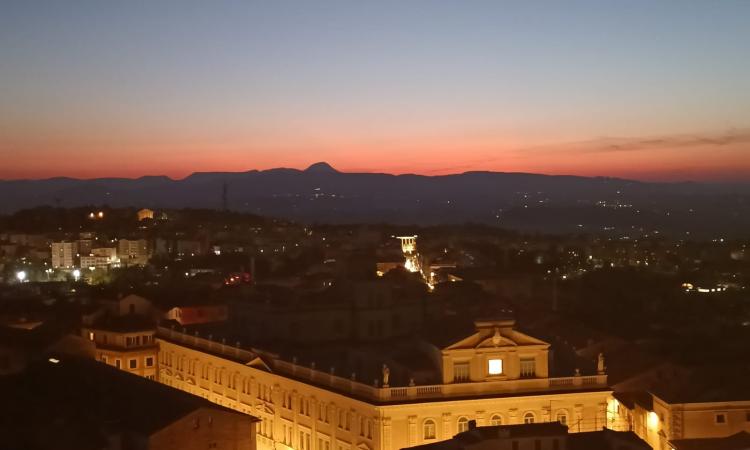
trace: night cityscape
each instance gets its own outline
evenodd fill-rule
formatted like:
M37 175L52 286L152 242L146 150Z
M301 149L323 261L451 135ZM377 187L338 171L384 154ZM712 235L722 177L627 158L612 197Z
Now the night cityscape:
M0 450L749 450L750 446L750 40L750 1L654 1L276 1L33 2L6 0L0 8Z

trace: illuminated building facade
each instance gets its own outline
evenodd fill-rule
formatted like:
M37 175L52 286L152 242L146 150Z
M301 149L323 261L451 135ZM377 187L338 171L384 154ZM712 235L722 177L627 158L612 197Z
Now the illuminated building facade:
M489 320L477 323L473 333L447 345L439 346L421 342L421 351L436 367L435 384L425 384L413 377L405 381L385 364L374 379L351 373L338 373L335 367L317 367L314 362L304 365L261 350L241 348L238 344L159 327L159 381L224 406L259 417L258 449L331 450L392 450L444 440L468 429L471 419L479 425L536 423L556 421L568 425L573 432L600 430L607 422L607 402L612 399L605 374L550 378L548 364L549 344L515 330L513 320Z
M124 265L144 265L148 263L149 257L148 244L145 239L133 240L121 239L118 241L117 254L120 258L120 262Z
M77 265L78 251L78 246L77 242L53 242L51 245L51 249L52 269L67 269L75 267Z
M613 401L613 409L620 421L629 423L635 433L655 450L672 450L671 441L689 442L689 440L728 437L740 432L750 432L750 400L720 400L710 401L666 399L654 393L642 392L635 395L616 394L617 399Z
M154 217L154 211L146 208L142 209L137 212L137 217L139 221L142 221L148 219L153 219Z
M105 302L104 308L83 319L85 324L81 327L81 336L93 343L96 349L95 356L97 360L125 371L154 380L157 376L158 347L155 336L156 332L155 322L153 318L154 311L150 301L135 295L130 295L118 299Z
M421 264L420 262L416 244L417 234L412 236L402 236L396 237L400 240L401 246L405 259L404 267L411 272L419 272L421 269Z

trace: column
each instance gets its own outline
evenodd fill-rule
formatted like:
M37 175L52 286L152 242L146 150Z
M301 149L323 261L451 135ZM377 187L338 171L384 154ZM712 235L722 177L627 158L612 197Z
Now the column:
M442 433L439 439L449 439L453 437L451 426L451 413L443 413L442 418Z
M408 440L410 448L417 445L417 416L412 415L408 417Z

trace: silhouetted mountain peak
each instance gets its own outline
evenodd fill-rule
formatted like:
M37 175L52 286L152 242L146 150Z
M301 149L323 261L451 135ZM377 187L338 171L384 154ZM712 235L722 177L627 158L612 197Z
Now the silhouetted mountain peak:
M309 166L304 172L309 173L340 173L335 169L329 164L325 162L318 162Z

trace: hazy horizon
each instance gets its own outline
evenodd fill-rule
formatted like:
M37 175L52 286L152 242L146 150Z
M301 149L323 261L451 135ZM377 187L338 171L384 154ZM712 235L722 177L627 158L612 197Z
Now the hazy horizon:
M456 1L302 2L175 1L110 3L81 0L70 2L9 0L0 16L0 179L130 177L152 174L181 178L191 173L305 166L321 159L346 172L445 174L474 170L616 177L649 181L749 181L750 177L750 66L745 43L750 42L750 2L615 1L530 2Z
M693 183L716 184L750 184L750 180L693 180L689 179L679 180L654 180L604 175L584 175L568 173L550 173L519 171L485 170L478 169L437 174L410 172L397 173L374 170L342 170L338 167L325 161L316 161L300 167L291 167L285 166L262 168L250 168L242 170L195 171L182 176L172 176L164 174L150 173L134 176L117 176L81 177L58 175L49 177L29 178L0 178L0 181L41 181L57 179L67 179L83 181L102 179L112 179L135 180L147 178L165 177L173 181L179 181L184 180L195 174L210 173L238 174L279 170L294 170L303 172L312 165L322 163L329 165L338 173L347 174L374 174L398 176L406 176L410 175L431 177L450 176L482 172L500 174L533 175L559 177L572 177L618 179L622 180L649 183Z

